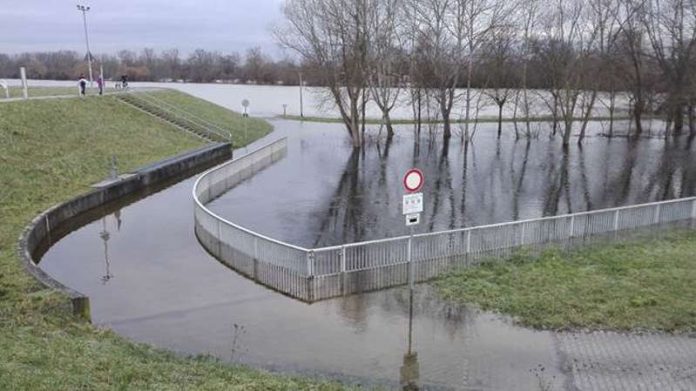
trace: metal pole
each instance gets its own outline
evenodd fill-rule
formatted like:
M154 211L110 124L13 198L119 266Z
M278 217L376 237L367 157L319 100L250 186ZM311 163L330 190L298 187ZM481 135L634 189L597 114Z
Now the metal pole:
M83 23L85 35L87 53L88 67L90 87L93 87L93 82L92 61L92 57L89 45L88 32L86 14L86 12L90 10L90 6L77 5L78 10L82 11L83 15Z
M303 83L302 72L298 72L299 76L300 92L300 117L303 118L304 118L303 111Z
M413 289L414 285L414 269L412 259L412 248L413 230L413 226L410 226L410 233L408 241L407 256L407 261L409 269L409 285L410 289Z

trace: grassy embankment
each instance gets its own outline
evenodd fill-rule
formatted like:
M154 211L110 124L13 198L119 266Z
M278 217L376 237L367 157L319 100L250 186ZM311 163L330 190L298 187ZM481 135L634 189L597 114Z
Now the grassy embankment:
M263 120L249 117L245 118L240 114L229 110L225 108L196 98L190 95L174 90L161 90L163 91L149 92L147 94L155 96L156 98L179 107L184 108L184 110L217 126L232 132L232 139L234 147L243 146L259 138L262 131L265 134L270 132L271 128L270 124Z
M568 252L549 250L537 257L521 253L511 258L487 263L479 267L454 271L434 283L446 299L477 304L484 309L497 311L514 316L521 324L539 328L579 328L633 330L639 329L673 332L696 332L696 231L674 231L660 237L597 245Z
M87 190L89 185L104 178L107 172L107 158L113 154L117 156L123 171L202 145L201 141L145 114L129 108L110 97L93 97L84 99L23 101L0 103L0 390L150 389L335 389L336 385L274 375L255 370L225 365L206 358L190 359L180 357L145 346L130 343L108 331L98 329L71 317L68 302L65 297L40 285L23 271L16 253L17 237L33 217L50 206ZM258 135L266 131L258 129Z

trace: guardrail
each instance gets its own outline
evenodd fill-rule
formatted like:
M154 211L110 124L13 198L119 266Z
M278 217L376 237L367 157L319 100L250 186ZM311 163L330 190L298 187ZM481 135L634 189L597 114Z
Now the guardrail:
M232 187L281 158L286 153L287 141L282 139L235 160L206 172L198 179L193 190L195 213L196 232L200 241L207 250L227 265L258 282L281 292L308 302L349 294L381 289L431 279L454 266L473 266L488 258L508 256L522 247L540 249L550 245L567 245L582 244L647 227L663 227L686 221L692 224L696 219L696 197L518 221L421 234L311 249L300 247L267 237L235 224L211 212L205 205ZM412 261L407 263L409 252Z

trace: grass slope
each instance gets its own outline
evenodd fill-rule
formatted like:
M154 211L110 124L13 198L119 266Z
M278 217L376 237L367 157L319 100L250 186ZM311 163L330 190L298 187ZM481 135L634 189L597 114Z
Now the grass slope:
M663 237L594 246L565 253L555 250L546 251L539 258L522 254L499 262L494 261L475 268L455 271L434 283L444 297L451 300L476 303L486 310L493 310L512 315L525 325L541 328L576 328L643 329L673 332L696 332L696 231L676 231Z
M202 145L200 141L162 122L118 102L112 97L91 97L84 99L41 100L0 103L0 390L150 389L264 389L337 389L335 385L273 375L260 371L223 365L210 359L185 359L141 345L132 344L108 331L100 330L72 318L66 298L41 286L23 271L16 253L17 238L24 227L33 217L50 206L87 190L89 185L104 178L108 171L107 158L113 154L117 156L122 171Z
M232 133L232 140L235 147L243 146L269 133L272 129L271 125L267 122L261 119L253 118L245 118L240 114L229 110L225 108L199 99L185 93L173 90L165 90L161 91L151 92L146 93L170 104L183 108L187 112L205 120L215 125Z

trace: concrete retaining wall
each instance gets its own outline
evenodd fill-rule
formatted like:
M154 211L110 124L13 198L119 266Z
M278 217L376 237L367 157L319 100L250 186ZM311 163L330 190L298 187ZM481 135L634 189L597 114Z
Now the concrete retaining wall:
M47 287L61 291L70 298L74 315L90 320L90 309L89 298L85 295L66 286L55 280L38 267L38 263L34 258L37 248L43 243L47 241L51 242L51 232L68 223L81 214L135 192L183 174L208 167L212 164L226 160L231 157L231 145L227 143L216 143L175 156L141 168L132 173L133 175L89 192L52 207L42 213L33 220L22 233L19 239L18 252L25 269L39 281Z

